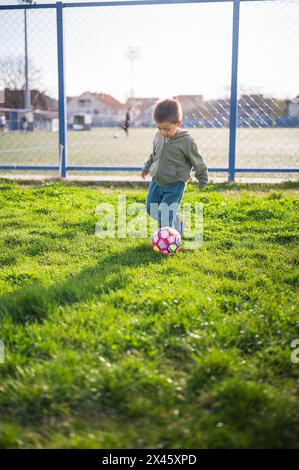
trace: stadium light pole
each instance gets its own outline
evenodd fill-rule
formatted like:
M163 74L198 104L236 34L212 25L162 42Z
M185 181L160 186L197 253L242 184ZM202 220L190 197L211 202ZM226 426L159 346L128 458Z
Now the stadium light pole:
M25 79L24 100L24 107L27 112L29 112L31 108L30 92L29 88L28 71L28 45L27 24L27 10L25 7L24 12L24 25L25 47ZM37 3L32 0L19 0L21 4L33 4Z
M138 47L129 46L125 53L125 55L129 60L131 63L131 87L132 107L134 111L134 65L135 61L139 59L141 56L141 49L142 48Z

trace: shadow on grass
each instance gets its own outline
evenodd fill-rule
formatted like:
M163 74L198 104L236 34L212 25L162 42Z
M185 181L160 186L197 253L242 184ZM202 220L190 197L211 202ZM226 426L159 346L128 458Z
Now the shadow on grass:
M125 269L131 267L137 267L141 265L147 265L151 263L161 263L163 259L150 249L143 245L126 249L122 251L107 256L100 260L95 267L89 268L82 271L74 276L70 275L66 280L48 287L36 282L7 295L0 297L0 321L6 318L10 318L14 324L24 324L27 322L41 322L48 317L54 307L64 305L68 305L83 301L95 296L99 298L103 295L117 290L123 288L131 279L131 274Z

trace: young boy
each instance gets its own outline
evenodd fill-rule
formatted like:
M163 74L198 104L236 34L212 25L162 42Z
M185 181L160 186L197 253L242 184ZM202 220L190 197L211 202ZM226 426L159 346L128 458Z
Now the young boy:
M197 187L204 188L208 182L208 173L206 164L199 152L195 141L188 131L180 129L182 121L182 109L180 103L174 99L167 99L157 103L154 109L153 116L159 130L155 136L153 146L153 151L145 164L140 176L144 179L149 173L152 177L148 190L146 204L147 211L150 216L158 220L159 226L173 226L182 234L184 226L183 218L179 212L179 209L184 192L186 181L189 179L192 166L195 170L195 175L199 182Z

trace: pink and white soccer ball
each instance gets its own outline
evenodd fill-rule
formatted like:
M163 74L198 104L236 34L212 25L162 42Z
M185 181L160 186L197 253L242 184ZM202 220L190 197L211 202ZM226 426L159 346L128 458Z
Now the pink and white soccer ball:
M178 231L171 227L163 227L155 232L152 237L152 241L151 245L154 250L159 253L164 254L172 255L178 252L180 248L181 244L181 237Z

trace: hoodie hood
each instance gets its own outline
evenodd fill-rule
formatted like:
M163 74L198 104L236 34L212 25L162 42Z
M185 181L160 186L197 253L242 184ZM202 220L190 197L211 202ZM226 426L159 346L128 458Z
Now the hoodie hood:
M173 140L182 138L187 136L191 134L188 131L184 130L180 130L179 132L169 139L172 141Z

